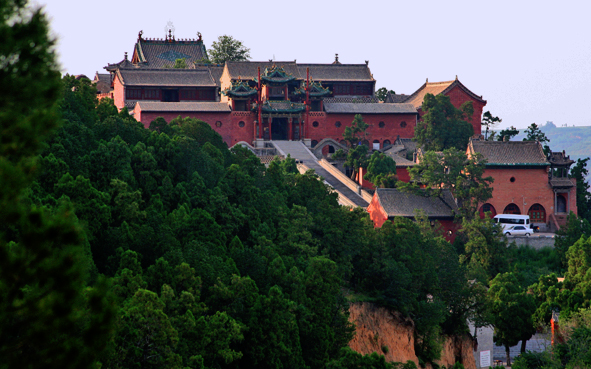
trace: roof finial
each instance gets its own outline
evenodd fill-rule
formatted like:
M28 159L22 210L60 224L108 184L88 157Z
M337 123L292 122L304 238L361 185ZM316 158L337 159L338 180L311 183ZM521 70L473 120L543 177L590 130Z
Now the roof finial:
M167 42L172 42L173 38L173 33L175 30L175 28L172 21L168 21L165 27L165 40L169 41ZM168 33L166 36L166 31L168 31Z
M197 31L198 41L202 41L202 35L199 31L198 33Z
M456 82L458 79L458 75L456 75L455 78Z
M426 78L426 83L428 83L428 78Z
M365 60L366 67L368 65L369 61L370 60Z
M124 58L127 62L128 58L128 54L126 51L124 54Z
M138 41L141 41L142 40L143 30L140 30L138 34Z
M341 64L339 61L338 53L335 53L335 62L334 60L333 64Z

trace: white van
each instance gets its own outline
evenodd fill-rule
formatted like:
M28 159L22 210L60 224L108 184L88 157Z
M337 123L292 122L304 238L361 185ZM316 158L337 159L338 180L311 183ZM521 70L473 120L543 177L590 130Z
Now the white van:
M532 229L532 225L531 224L529 215L504 214L498 214L493 218L496 223L500 223L503 228L503 231L512 226L521 225L525 226L525 228Z

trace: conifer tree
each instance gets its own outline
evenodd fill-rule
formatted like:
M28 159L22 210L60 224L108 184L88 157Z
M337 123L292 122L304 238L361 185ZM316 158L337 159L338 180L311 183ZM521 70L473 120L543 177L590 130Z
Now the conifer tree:
M86 368L91 366L105 347L110 330L112 314L105 299L106 285L102 282L93 288L84 289L86 259L81 247L84 238L70 208L65 205L54 211L36 209L24 200L24 190L33 180L37 167L36 157L45 140L58 125L55 109L60 90L60 78L53 50L54 42L48 35L48 23L40 9L29 6L27 0L10 0L0 2L0 111L0 333L0 368Z

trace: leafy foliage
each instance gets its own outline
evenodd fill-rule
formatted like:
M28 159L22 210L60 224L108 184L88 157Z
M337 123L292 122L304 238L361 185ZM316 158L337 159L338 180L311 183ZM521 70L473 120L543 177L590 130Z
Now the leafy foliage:
M509 353L509 348L522 340L522 353L525 353L525 343L535 332L535 327L533 323L532 316L536 309L536 305L533 297L525 292L521 289L515 276L511 273L504 273L496 276L491 282L488 294L491 300L491 311L492 323L495 329L494 334L494 342L505 347L507 356L507 365L511 365L511 361Z
M497 141L510 141L511 139L519 134L519 130L517 130L514 126L510 126L510 127L504 130L500 131L496 137L497 137Z
M26 1L8 1L0 4L0 35L3 41L0 47L0 83L3 87L0 94L0 332L1 368L32 368L41 366L51 368L89 368L104 349L111 330L113 314L106 299L107 283L102 277L92 286L87 286L93 267L84 235L68 199L62 198L45 208L36 207L28 197L32 192L31 187L40 187L32 182L38 163L43 162L60 172L66 169L65 163L54 156L41 161L36 158L45 141L58 126L56 111L60 88L59 72L53 51L54 41L48 37L48 22L40 9L30 7ZM44 173L47 184L57 178L56 173Z
M393 188L395 185L397 180L396 173L396 163L392 158L376 150L371 156L367 165L367 172L364 178L373 183L376 187L385 188Z
M394 94L396 93L392 90L389 90L385 87L381 87L375 92L375 96L381 101L385 101L387 97L388 93Z
M491 111L486 111L483 115L481 124L486 127L485 140L488 139L488 133L494 126L495 125L502 122L502 121L503 120L498 117L493 116L490 112Z
M436 96L430 94L426 94L423 101L422 108L424 114L415 127L415 139L420 146L427 151L440 151L451 148L455 148L459 150L464 150L467 146L469 139L474 133L473 126L465 120L471 116L470 109L474 110L471 105L463 106L463 109L458 109L453 106L449 97L441 94Z
M408 183L399 183L400 188L410 191L416 191L419 183L425 185L427 193L432 196L440 196L443 189L449 189L457 201L461 216L470 218L474 216L479 204L484 202L492 197L492 189L490 185L493 181L492 177L482 177L485 169L485 161L479 153L468 158L464 152L451 147L443 151L441 155L432 151L425 152L418 164L408 170L412 181Z
M223 35L218 37L218 41L213 41L212 46L209 52L211 60L214 64L223 64L227 61L248 61L250 58L250 49L244 46L241 41L235 39L231 36Z
M590 187L586 178L589 174L587 168L587 164L590 159L589 157L582 159L578 159L575 165L570 169L569 178L576 178L576 188L577 210L579 217L591 221L591 194L589 191Z

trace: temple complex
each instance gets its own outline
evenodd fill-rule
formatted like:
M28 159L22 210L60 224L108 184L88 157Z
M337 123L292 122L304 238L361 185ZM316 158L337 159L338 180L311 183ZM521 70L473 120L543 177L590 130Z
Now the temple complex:
M111 97L119 109L127 108L146 128L156 117L163 117L167 122L179 116L198 118L210 124L230 147L241 141L256 146L264 141L283 140L301 140L310 148L327 138L341 143L345 127L350 125L355 115L360 113L369 125L364 143L373 150L391 146L397 138L412 138L417 120L420 116L422 101L426 93L449 95L452 102L458 108L467 101L471 101L475 112L469 120L473 125L475 134L480 134L482 110L487 102L469 90L458 80L438 83L426 83L411 95L389 95L384 103L375 96L376 82L370 70L368 61L358 64L342 64L336 55L333 63L299 63L295 61L227 62L223 65L209 64L201 34L195 39L176 39L170 30L164 39L147 39L140 30L130 59L126 53L123 60L104 67L110 74L111 91L102 91L101 97ZM183 60L184 69L173 68L177 60ZM95 81L103 81L106 76L97 74Z
M96 74L94 81L100 97L111 97L119 110L126 108L146 129L155 118L162 117L168 122L179 116L197 118L209 124L230 147L239 143L245 143L258 150L268 147L270 141L300 141L319 158L346 146L342 137L346 128L358 113L369 126L362 142L372 150L382 150L396 161L400 181L409 181L408 169L416 164L412 154L417 150L413 137L416 124L423 114L422 103L427 93L448 96L452 104L459 109L466 103L472 103L473 113L467 120L472 124L474 136L467 149L467 154L481 153L487 161L485 176L493 176L493 198L480 206L480 212L529 214L534 224L546 229L556 229L565 224L567 212L576 210L575 183L566 176L572 161L562 153L545 155L539 142L493 142L480 139L482 112L488 102L471 91L457 78L443 82L426 82L410 95L389 93L383 102L376 97L376 82L367 61L357 64L342 64L337 55L331 63L299 63L295 61L230 61L220 65L210 63L201 34L195 39L176 39L170 28L164 39L145 38L140 30L130 59L126 52L123 61L106 65L107 74ZM370 209L377 226L394 216L411 216L409 210L417 200L393 190L377 190ZM419 207L440 209L431 216L446 224L448 237L453 237L450 218L453 205L449 202L439 204L431 200ZM359 186L373 186L365 183L360 174ZM402 199L408 203L407 209L400 207Z

